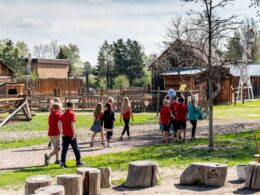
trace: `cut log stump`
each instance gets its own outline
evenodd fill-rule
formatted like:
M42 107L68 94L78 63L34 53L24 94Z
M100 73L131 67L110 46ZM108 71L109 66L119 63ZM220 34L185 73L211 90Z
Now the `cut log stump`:
M66 174L64 175L58 175L57 178L57 184L60 185L64 186L65 191L65 195L82 195L82 176L74 174Z
M127 180L123 185L126 187L131 188L148 187L152 187L158 184L158 165L157 163L153 161L144 160L142 161L136 161L129 163L128 169L128 173Z
M101 194L100 183L100 170L95 168L78 168L77 171L78 174L82 176L83 186L83 194L92 195L99 195Z
M50 186L52 184L52 180L50 176L44 175L39 175L37 176L33 176L26 178L25 191L25 195L29 195L35 193L35 189L36 190L42 187Z
M203 184L207 186L218 187L224 186L227 174L227 165L215 163L192 163L182 174L180 178L180 184L187 185L203 185Z
M111 187L111 168L109 167L105 167L107 168L99 168L100 172L100 176L101 178L100 182L101 188L107 188Z
M260 188L260 163L256 162L251 162L247 167L246 172L246 176L245 187L250 189L259 190Z
M65 195L65 193L64 186L60 185L53 185L51 186L43 187L36 190L35 193L36 194L41 194L56 195Z

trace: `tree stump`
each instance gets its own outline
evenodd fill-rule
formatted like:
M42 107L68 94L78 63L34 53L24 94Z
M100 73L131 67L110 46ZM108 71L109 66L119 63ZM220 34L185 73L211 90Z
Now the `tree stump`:
M53 185L51 186L43 187L36 190L35 193L36 194L41 194L56 195L65 195L65 193L64 186L58 185Z
M180 184L189 185L199 185L203 184L207 186L217 187L224 186L227 174L227 165L215 163L192 163L182 174L180 178Z
M107 188L111 187L111 169L110 167L108 168L99 168L100 172L101 179L100 182L101 188Z
M50 176L44 175L39 175L37 176L33 176L26 178L25 191L25 195L29 195L35 193L35 189L36 190L42 187L50 186L52 184L52 180Z
M256 162L251 162L247 167L246 172L246 176L245 187L250 189L259 190L260 188L260 163Z
M65 191L65 195L82 195L82 176L74 174L66 174L64 175L58 175L57 178L57 184L60 185L64 186Z
M131 188L146 187L150 187L154 186L158 184L158 165L157 163L153 161L144 160L142 161L136 161L129 163L128 169L128 173L127 180L123 185L126 187Z
M78 168L77 171L78 174L82 176L83 186L83 194L92 195L99 195L101 194L100 185L100 170L95 168Z

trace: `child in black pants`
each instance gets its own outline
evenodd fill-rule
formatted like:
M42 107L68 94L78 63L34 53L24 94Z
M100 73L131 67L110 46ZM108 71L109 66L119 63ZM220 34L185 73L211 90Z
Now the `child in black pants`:
M84 163L80 161L81 157L80 152L77 141L76 136L75 121L76 123L76 116L73 110L73 104L70 102L68 102L66 106L67 106L67 109L65 113L61 116L62 128L62 144L61 163L61 168L67 168L66 163L66 156L68 149L68 148L70 144L74 152L76 159L76 164L77 166L81 166L85 164Z
M110 143L111 137L112 139L114 125L114 121L116 120L114 111L113 110L112 105L109 103L107 103L106 106L106 110L104 111L103 118L104 128L106 132L107 146L108 148L113 146Z

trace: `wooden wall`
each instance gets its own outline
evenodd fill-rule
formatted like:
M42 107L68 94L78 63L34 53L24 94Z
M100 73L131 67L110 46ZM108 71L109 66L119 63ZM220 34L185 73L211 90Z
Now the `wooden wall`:
M25 84L25 94L28 94L27 89L31 89L30 90L32 94L30 95L38 95L53 96L57 95L64 96L72 96L79 95L79 93L82 89L84 87L83 80L81 79L58 79L48 78L50 79L46 79L26 80L22 80Z

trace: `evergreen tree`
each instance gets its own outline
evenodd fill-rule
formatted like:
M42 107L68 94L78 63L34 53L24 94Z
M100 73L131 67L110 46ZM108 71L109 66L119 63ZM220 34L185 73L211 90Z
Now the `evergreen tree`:
M242 59L242 52L241 37L240 33L236 31L233 36L228 42L227 47L227 52L225 54L225 60L231 63L236 63L237 61Z
M106 78L106 84L107 88L112 88L114 80L115 72L114 67L113 50L113 46L111 45L106 41L105 41L100 48L98 56L97 65L95 71L94 69L94 74L96 77L96 82L97 86L100 86L100 81L103 79L101 78Z

